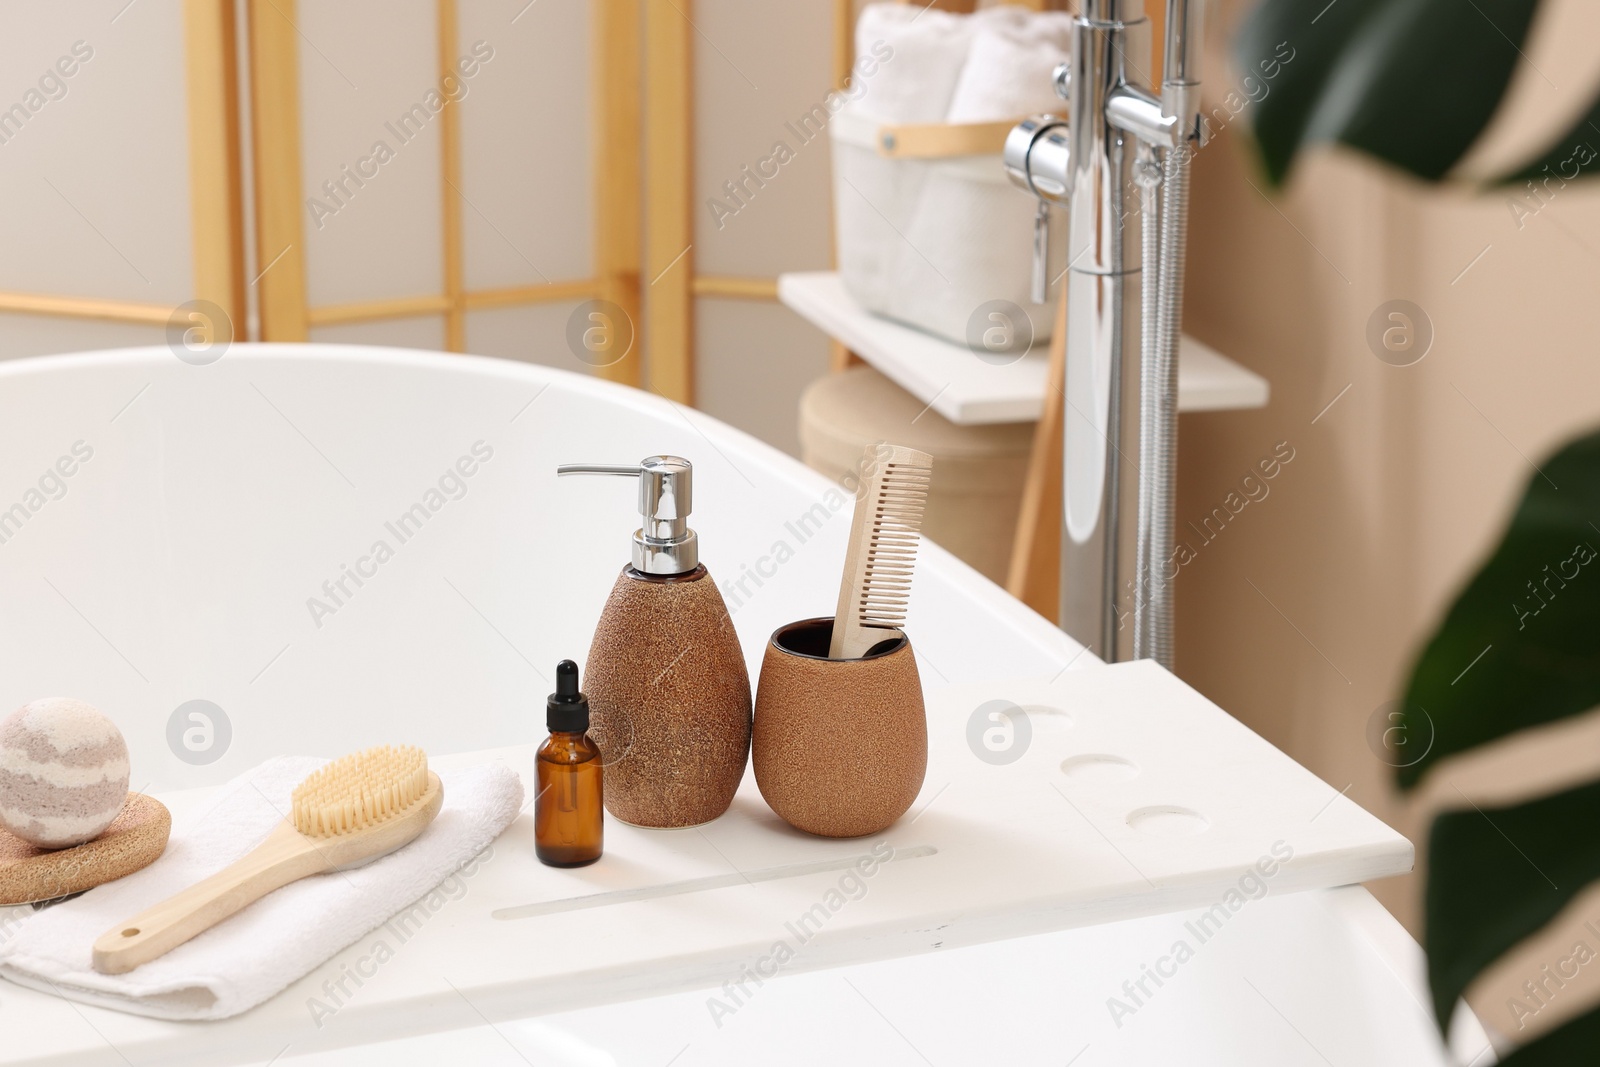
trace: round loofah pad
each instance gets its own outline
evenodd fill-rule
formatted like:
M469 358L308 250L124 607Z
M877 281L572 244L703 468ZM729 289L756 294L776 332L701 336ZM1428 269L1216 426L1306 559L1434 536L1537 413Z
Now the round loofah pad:
M130 769L126 743L114 723L95 708L80 701L60 697L35 700L0 721L0 826L15 836L43 848L60 848L85 843L103 832L121 812L128 790Z
M163 853L170 832L171 818L163 803L141 793L127 793L124 806L109 827L92 841L68 849L43 850L0 829L0 906L54 899L83 891L127 875L148 866Z

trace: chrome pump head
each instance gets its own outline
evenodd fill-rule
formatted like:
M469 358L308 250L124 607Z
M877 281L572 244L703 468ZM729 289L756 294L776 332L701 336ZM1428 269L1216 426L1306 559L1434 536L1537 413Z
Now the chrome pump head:
M557 475L592 474L639 478L638 508L645 524L633 535L632 564L637 571L653 575L676 575L693 571L699 564L697 534L686 525L692 506L692 463L678 456L658 455L648 457L636 465L568 464L557 467Z

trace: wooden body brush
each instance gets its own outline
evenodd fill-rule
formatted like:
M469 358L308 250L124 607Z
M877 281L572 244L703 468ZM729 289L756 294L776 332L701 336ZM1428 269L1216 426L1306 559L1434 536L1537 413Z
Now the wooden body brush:
M93 967L103 974L122 974L172 950L276 889L310 875L359 866L394 851L418 837L440 810L444 793L439 778L428 769L425 752L416 748L383 746L342 757L311 774L293 791L291 815L255 849L224 869L108 931L93 946Z
M932 456L904 446L879 445L869 448L867 457L877 462L863 484L855 506L847 556L828 654L830 660L862 658L875 645L895 637L904 622L916 552L931 479Z

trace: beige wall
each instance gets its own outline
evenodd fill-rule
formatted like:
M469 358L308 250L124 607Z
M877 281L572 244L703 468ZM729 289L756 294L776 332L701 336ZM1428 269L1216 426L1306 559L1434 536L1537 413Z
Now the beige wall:
M178 304L192 294L181 7L177 0L138 5L118 17L120 2L100 0L79 4L8 6L0 46L0 111L8 111L38 89L40 81L78 43L89 59L66 66L75 73L49 87L55 95L18 128L13 118L0 145L0 290ZM0 313L0 358L101 347L163 343L161 328L98 322L77 322Z
M1261 412L1185 416L1181 428L1180 522L1206 514L1258 457L1287 440L1297 453L1262 502L1250 504L1183 572L1179 587L1179 674L1324 778L1420 842L1423 826L1390 787L1391 773L1367 747L1364 728L1376 708L1398 697L1420 644L1471 570L1497 540L1538 459L1577 432L1600 425L1600 366L1593 343L1600 326L1600 184L1570 187L1520 229L1504 194L1427 190L1345 152L1325 152L1302 169L1287 192L1267 194L1240 131L1230 128L1198 160L1186 315L1189 332L1271 379L1273 402ZM1518 83L1518 110L1495 132L1499 141L1528 141L1539 97L1585 98L1594 59L1572 55L1568 40L1595 40L1600 14L1561 2L1528 48L1532 62L1563 92ZM1374 308L1398 297L1423 307L1435 329L1433 348L1416 366L1394 367L1377 360L1363 336ZM1372 887L1420 935L1417 878ZM1242 5L1231 3L1213 37L1220 42Z
M696 164L695 232L697 268L703 274L772 277L783 271L826 269L830 256L829 153L826 143L799 144L783 125L810 110L831 89L831 4L822 2L794 4L751 3L747 0L697 0L693 17L702 34L695 42ZM696 388L700 407L723 420L794 453L798 453L797 404L803 386L827 371L828 347L824 336L776 303L703 298L697 301ZM780 138L796 149L795 158L719 227L706 203L745 167L766 157Z

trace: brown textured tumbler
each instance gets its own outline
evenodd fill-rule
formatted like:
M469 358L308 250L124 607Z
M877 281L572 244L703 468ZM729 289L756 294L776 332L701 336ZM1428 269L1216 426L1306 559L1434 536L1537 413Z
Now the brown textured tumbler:
M728 809L745 770L751 735L751 694L748 671L726 604L703 565L682 575L647 575L627 566L615 583L596 630L586 666L584 687L591 710L590 736L600 748L604 762L604 806L614 817L633 825L656 828L688 827L714 820Z
M855 660L826 659L834 620L823 618L793 623L774 631L765 653L758 686L753 733L752 756L757 783L765 800L778 815L802 831L826 837L858 837L886 829L908 810L922 786L927 764L927 731L922 688L910 642L903 634Z

